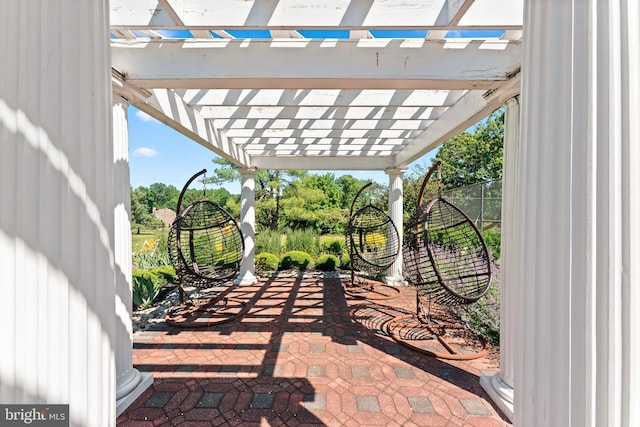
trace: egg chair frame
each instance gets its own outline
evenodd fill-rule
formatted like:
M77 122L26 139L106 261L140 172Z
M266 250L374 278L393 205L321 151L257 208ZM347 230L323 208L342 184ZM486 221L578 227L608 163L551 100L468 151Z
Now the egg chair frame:
M247 310L246 302L227 296L231 291L230 280L238 273L244 252L244 238L236 221L224 208L206 199L206 190L203 190L203 198L189 205L181 210L183 198L190 184L198 177L207 173L205 168L191 177L184 186L179 196L176 209L177 215L170 229L168 239L168 249L169 259L176 271L179 281L179 305L169 310L166 317L167 323L182 327L206 327L230 321L244 314ZM195 299L185 302L185 286L194 287L214 295L206 298Z
M446 338L455 335L461 335L463 328L434 313L434 309L470 304L482 297L489 289L491 282L491 260L485 241L474 223L464 212L442 197L440 179L438 195L433 199L423 204L424 194L428 183L434 172L439 170L440 162L436 162L424 178L418 197L416 210L409 219L403 239L403 274L408 283L416 288L416 315L404 315L396 318L387 324L389 335L401 344L435 357L447 359L466 360L481 357L488 351L485 340L480 337L474 351L458 351ZM432 339L437 340L446 351L429 350L417 344Z
M373 300L384 300L395 298L401 291L396 287L382 283L376 278L385 271L397 260L401 250L399 233L392 219L383 211L370 203L353 212L360 195L373 183L369 182L360 189L356 194L351 205L349 221L345 231L346 244L350 259L350 282L344 288L345 294L357 298ZM356 271L363 273L356 277Z

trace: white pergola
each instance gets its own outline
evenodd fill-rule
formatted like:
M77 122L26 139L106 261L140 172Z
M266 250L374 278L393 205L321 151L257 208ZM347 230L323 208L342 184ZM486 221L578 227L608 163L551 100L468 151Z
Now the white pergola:
M153 381L132 367L127 106L133 105L238 165L243 173L241 217L249 261L253 259L253 176L256 169L384 170L389 174L391 219L402 224L402 174L407 165L502 105L506 108L502 253L501 373L480 380L495 402L521 426L640 426L640 314L640 273L634 262L640 254L640 173L636 165L640 163L640 5L634 0L352 0L332 1L70 0L66 2L9 0L0 3L0 56L4 63L0 85L0 233L1 309L0 403L70 403L71 425L114 425L116 415ZM252 262L243 264L239 282L254 280ZM400 260L388 271L391 282L401 277Z
M246 253L238 283L254 283L254 255L253 170L258 169L355 170L386 170L390 177L389 213L397 228L402 231L402 172L412 162L503 105L505 101L519 93L522 50L522 2L497 0L421 0L410 4L403 0L366 2L289 0L268 2L220 1L212 5L197 1L111 1L111 45L114 91L129 103L238 165L243 172L241 225L245 239ZM403 283L400 255L387 274L388 283ZM510 392L503 410L511 417L513 397ZM506 372L508 387L498 378L499 389L512 387L511 374ZM487 380L489 392L497 389ZM496 392L496 401L504 401Z
M214 5L198 1L134 1L116 0L111 2L111 45L114 83L133 105L244 168L288 169L294 156L296 168L311 170L381 170L403 167L501 106L505 99L519 92L519 75L522 52L522 1L493 0L436 0L371 2L298 0L255 2L236 0L217 1ZM466 36L484 30L485 38Z

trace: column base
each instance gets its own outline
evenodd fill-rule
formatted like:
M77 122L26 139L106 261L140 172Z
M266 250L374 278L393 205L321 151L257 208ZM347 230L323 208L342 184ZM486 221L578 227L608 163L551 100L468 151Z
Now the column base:
M509 420L511 422L513 422L513 389L502 381L498 372L494 376L482 376L480 379L480 384L484 390L488 393L492 400L501 410Z
M234 280L233 283L239 285L252 285L256 283L257 283L258 279L253 273L249 272L239 274Z
M132 385L124 385L131 389L126 392L123 396L116 400L116 417L122 414L143 392L153 384L153 377L151 373L140 373L134 369L138 373L135 377L137 382Z
M407 283L405 279L401 276L386 276L384 280L384 283L388 285L397 286L403 286L407 285Z

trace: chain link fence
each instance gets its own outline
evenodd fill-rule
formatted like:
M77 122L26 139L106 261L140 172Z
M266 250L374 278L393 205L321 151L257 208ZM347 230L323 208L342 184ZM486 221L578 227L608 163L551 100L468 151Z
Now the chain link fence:
M479 229L484 232L495 228L499 231L501 223L502 180L496 180L474 184L450 190L443 191L442 196L466 213Z

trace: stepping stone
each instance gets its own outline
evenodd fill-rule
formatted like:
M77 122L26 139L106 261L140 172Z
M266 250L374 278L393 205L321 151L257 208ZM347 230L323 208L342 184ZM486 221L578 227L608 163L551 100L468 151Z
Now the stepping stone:
M465 409L468 414L471 415L486 416L490 416L491 413L482 402L481 400L477 399L459 399L460 402Z
M435 413L435 412L428 398L426 397L408 397L409 404L411 408L414 413L423 414L431 414Z
M171 392L155 392L145 403L142 407L153 408L163 408L170 400L175 394Z
M251 409L271 409L273 404L274 398L274 394L264 393L258 393L253 396L250 406Z
M358 411L363 412L380 412L380 407L376 396L356 396L357 404Z
M224 393L204 393L199 402L197 403L196 407L201 408L218 408L221 401L224 396Z

